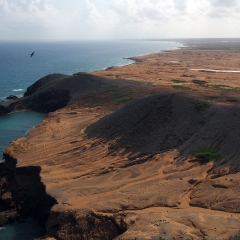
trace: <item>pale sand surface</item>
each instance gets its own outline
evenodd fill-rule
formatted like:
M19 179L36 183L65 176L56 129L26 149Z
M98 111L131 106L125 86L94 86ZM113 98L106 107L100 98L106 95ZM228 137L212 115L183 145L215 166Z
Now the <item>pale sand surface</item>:
M134 58L137 63L122 67L115 67L108 70L92 73L96 75L111 78L133 80L139 83L130 88L139 87L146 88L146 96L149 92L160 93L175 93L179 91L186 96L196 96L202 99L210 99L212 104L219 103L220 105L206 113L199 112L199 119L204 115L204 119L210 122L205 129L201 127L200 120L193 120L199 123L199 129L190 128L183 134L180 129L176 128L176 132L183 138L182 142L174 145L168 144L165 150L157 151L159 138L149 138L149 145L157 144L155 150L150 150L152 146L145 149L146 145L140 134L144 125L136 131L131 133L133 138L127 135L121 143L121 132L125 131L121 124L106 136L100 130L100 135L92 136L86 129L101 118L111 113L114 109L114 103L89 108L88 103L83 100L50 114L45 120L25 137L14 141L6 151L19 160L17 166L41 166L41 179L45 186L48 194L56 198L58 204L53 207L47 224L50 233L52 225L59 223L61 227L58 232L58 237L64 239L64 231L71 229L71 225L66 228L64 220L54 218L54 213L72 212L77 216L89 212L93 212L99 215L113 216L117 222L124 221L127 225L127 231L115 239L227 239L239 233L240 227L240 176L234 162L240 156L237 145L230 152L234 151L235 155L231 155L226 149L222 151L223 156L231 156L229 162L216 167L213 161L203 164L191 160L187 154L189 147L200 141L202 131L207 140L206 132L210 137L209 144L217 144L224 149L239 143L238 129L223 128L227 125L229 117L235 110L228 110L228 106L236 105L236 116L231 124L236 128L239 116L238 104L240 83L240 73L191 71L191 69L215 69L240 71L240 51L224 51L181 49L177 50ZM169 128L174 128L182 114L194 119L191 103L186 111L184 107L189 100L184 100L170 97L168 101L176 115ZM209 128L217 123L223 130L219 132L216 128L211 136ZM99 125L106 132L109 127L105 122ZM219 106L225 106L227 110L218 111ZM228 133L235 136L230 139L226 137ZM110 137L118 131L119 137ZM143 145L136 144L139 140L143 141ZM185 134L192 134L192 138L188 138ZM192 82L198 79L205 82ZM154 118L151 123L155 126ZM216 121L222 119L221 123Z

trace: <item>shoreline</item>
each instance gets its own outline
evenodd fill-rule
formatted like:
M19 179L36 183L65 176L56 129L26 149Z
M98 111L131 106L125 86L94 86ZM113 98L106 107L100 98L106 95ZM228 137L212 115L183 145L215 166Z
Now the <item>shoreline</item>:
M239 92L233 88L239 87L233 75L229 80L228 86L223 86L221 81L228 76L213 75L208 76L206 72L200 72L195 77L187 74L184 61L168 63L169 59L174 62L176 57L201 61L208 58L215 51L204 51L185 48L166 52L134 57L141 60L133 64L121 67L114 67L108 70L92 72L93 75L109 78L113 81L119 81L126 78L130 85L120 86L97 93L92 93L86 98L81 98L64 108L52 113L30 132L29 136L14 141L8 148L6 152L18 160L18 167L36 166L40 165L42 169L40 173L41 181L46 187L46 193L58 200L58 204L53 206L47 224L48 234L61 237L61 232L66 227L63 223L73 217L78 222L77 226L80 230L80 222L86 224L86 232L90 224L104 224L110 221L114 229L122 229L121 237L141 237L141 231L138 227L138 236L131 232L131 221L135 221L130 214L135 214L146 224L146 232L151 236L152 222L156 223L160 218L167 222L171 222L172 229L176 229L177 218L174 214L174 220L169 220L171 216L166 213L149 212L152 214L138 212L142 209L149 208L148 203L152 201L153 206L170 208L177 207L184 211L186 216L190 216L196 219L200 215L205 219L209 219L212 213L219 223L226 217L224 212L218 217L213 208L202 215L200 206L196 207L200 212L190 215L191 207L187 204L188 199L180 199L181 204L170 199L170 193L164 195L166 202L159 206L153 197L159 190L155 189L149 192L141 192L139 188L146 189L147 181L153 181L159 187L158 182L171 185L175 190L175 183L179 185L181 194L185 194L185 188L192 188L190 179L180 174L182 170L174 165L174 159L179 156L179 152L168 149L162 157L160 153L145 156L130 154L127 149L133 150L131 146L125 145L115 150L115 140L104 139L104 141L86 134L86 130L89 125L97 123L99 119L108 114L106 110L112 105L111 113L132 100L147 96L170 93L174 95L180 93L184 98L178 99L186 104L189 100L184 97L205 97L203 102L200 101L200 109L205 106L205 100L214 103L226 103L238 106ZM208 183L214 181L201 176L200 172L207 173L213 168L212 161L204 165L186 162L187 166L193 168L198 182ZM53 224L59 216L63 217L63 222L59 222L59 228L56 233L52 229ZM233 211L231 220L240 225L238 214ZM176 168L175 174L179 175L178 180L171 180L172 169ZM129 195L130 201L123 196L119 188ZM190 183L185 181L182 189L180 178L187 179ZM238 172L232 178L238 183ZM137 164L127 165L129 161L136 161ZM134 195L133 185L139 193ZM163 193L170 190L162 186ZM124 221L127 226L121 225L120 219ZM228 57L235 57L234 53L229 53ZM115 199L111 192L115 193L119 199ZM109 213L111 217L106 219L105 213ZM175 196L179 200L179 196L176 189ZM23 145L27 142L31 142L30 146ZM116 179L116 183L111 183L111 179ZM96 102L101 105L93 107ZM113 225L112 217L117 224ZM217 180L222 181L221 176L221 174ZM156 185L148 185L150 189ZM202 60L198 57L200 51ZM45 143L39 143L39 138ZM69 158L69 164L64 162ZM67 231L71 233L72 226ZM169 103L173 104L169 96ZM162 71L156 71L157 67ZM157 172L164 168L163 172ZM116 105L117 99L120 104ZM121 182L118 175L122 177ZM162 163L156 160L161 159ZM62 149L57 148L62 145ZM94 156L92 160L89 156ZM148 158L153 160L148 162ZM191 171L186 173L191 175ZM142 172L144 168L146 173ZM116 236L120 235L119 231ZM36 159L33 163L32 159ZM141 202L138 198L142 198ZM71 214L67 214L68 210Z
M170 42L179 43L183 45L182 47L177 47L174 49L164 50L160 50L160 52L150 53L142 54L134 56L128 57L124 57L121 59L131 60L132 62L132 63L120 65L112 65L108 67L101 69L93 71L89 71L86 73L92 73L101 71L105 71L116 67L123 67L137 63L137 62L136 58L150 55L154 54L158 54L164 52L173 51L187 47L187 45L185 45L185 44L178 41L170 41L160 40L161 43L161 41L166 42Z
M41 51L42 58L37 54L34 61L26 56L21 55L17 56L16 52L10 56L13 60L18 59L24 63L27 60L33 64L30 72L27 68L28 64L24 65L22 69L18 71L18 73L14 74L13 66L17 66L17 62L13 64L11 68L7 68L2 72L1 76L2 82L5 79L9 79L11 85L3 91L0 91L0 95L6 97L14 93L12 90L21 88L26 90L28 86L44 76L53 72L59 73L61 72L65 74L73 74L76 72L82 72L98 70L102 70L107 67L121 63L125 64L126 61L122 60L122 57L140 55L137 53L146 53L158 51L160 43L139 43L119 41L92 41L88 43L81 42L71 43L63 42L54 45L54 42L46 44L44 48ZM15 45L16 50L22 46L25 52L31 43L18 44L17 43L9 43L7 48L11 49L11 46ZM58 54L65 54L57 60L58 64L54 64L50 69L46 63L54 61L54 56L58 56ZM41 49L42 43L37 43L33 46ZM77 51L74 56L74 51L71 53L75 46L77 47ZM144 51L144 47L140 48L138 52L138 46L145 46L146 51ZM113 56L109 51L110 49L115 52ZM87 56L88 52L91 56L88 61ZM67 59L62 62L60 61L62 57ZM92 51L86 51L85 45L88 49L92 49ZM70 49L70 51L64 53L65 49ZM4 51L9 51L2 45ZM19 79L19 85L17 82L13 79ZM124 46L128 49L124 51ZM103 54L102 60L100 53ZM98 53L96 56L95 52ZM86 52L86 54L82 53Z
M154 53L148 53L135 56L129 57L124 57L121 59L128 59L132 61L132 63L120 65L121 66L115 65L111 65L107 67L105 67L101 69L93 71L86 71L86 73L92 73L101 71L105 71L112 68L118 67L122 67L130 65L135 64L137 60L135 58L143 56L145 56L153 54L161 53L167 51L172 51L182 48L180 47L176 47L175 49L165 50L161 50L160 52ZM0 107L3 106L8 108L9 106L10 105L15 103L24 98L24 96L20 96L22 97L18 97L18 99L12 100L11 99L6 101L5 102L6 98L4 97L0 103ZM170 42L179 43L183 45L185 45L184 44L178 41L163 40L159 40L157 41L164 42ZM68 76L72 76L77 75L80 73L85 73L83 72L78 72L76 73L68 74L62 73L58 73ZM31 109L26 109L28 110L16 110L19 111L31 111ZM10 113L14 113L15 112L10 110ZM1 117L1 113L2 109L0 109L0 115ZM34 84L33 82L32 86ZM27 89L24 90L27 91ZM53 72L52 74L54 74ZM50 73L49 75L51 75Z

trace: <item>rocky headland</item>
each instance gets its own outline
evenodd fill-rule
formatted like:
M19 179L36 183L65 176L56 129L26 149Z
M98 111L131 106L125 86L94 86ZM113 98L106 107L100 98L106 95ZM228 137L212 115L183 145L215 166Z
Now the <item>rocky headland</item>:
M35 216L46 225L47 236L59 239L236 239L240 234L240 161L240 130L239 126L240 112L239 72L220 72L195 71L191 69L213 69L240 70L240 50L214 49L201 50L188 48L135 58L136 63L123 67L113 67L104 71L90 73L80 73L73 76L55 74L44 77L28 88L23 97L6 103L1 103L0 108L10 111L27 109L48 112L48 117L24 137L12 142L4 153L5 162L1 164L0 201L1 217L5 222L14 221L15 217Z

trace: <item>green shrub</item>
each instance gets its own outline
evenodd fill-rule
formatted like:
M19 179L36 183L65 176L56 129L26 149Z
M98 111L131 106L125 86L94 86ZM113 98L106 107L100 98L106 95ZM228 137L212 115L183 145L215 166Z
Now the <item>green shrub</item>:
M209 107L210 108L211 105L208 101L200 100L196 102L195 105L195 109L202 111L206 111Z
M170 80L175 83L183 83L187 81L184 80L174 79Z
M119 104L126 103L132 100L130 97L122 97L124 98L117 99L115 102L115 104Z
M220 156L220 154L214 150L208 147L204 146L200 147L193 149L189 152L189 154L195 156L198 161L202 163L206 163L212 160L216 160L215 161L219 160Z
M203 80L199 80L195 79L197 80L192 80L193 83L197 85L204 85L208 82Z

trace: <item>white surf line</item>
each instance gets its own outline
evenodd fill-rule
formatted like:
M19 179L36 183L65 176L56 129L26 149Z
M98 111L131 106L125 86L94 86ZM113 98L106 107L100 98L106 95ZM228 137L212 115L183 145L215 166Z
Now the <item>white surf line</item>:
M23 89L13 89L12 91L16 92L23 91L25 90Z
M191 69L189 70L198 71L210 72L223 73L240 73L240 71L236 70L221 70L207 69Z

